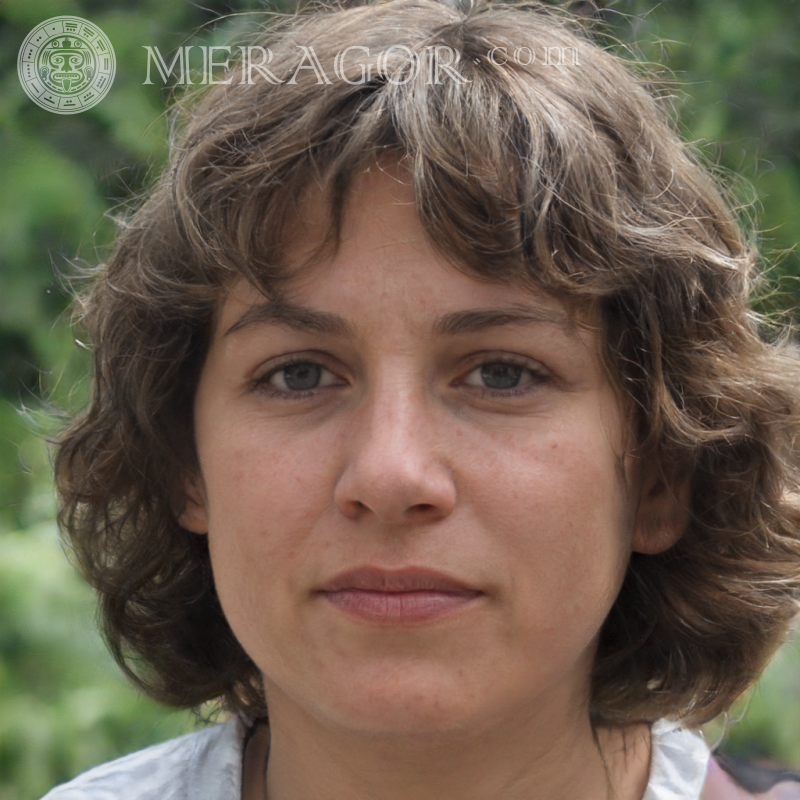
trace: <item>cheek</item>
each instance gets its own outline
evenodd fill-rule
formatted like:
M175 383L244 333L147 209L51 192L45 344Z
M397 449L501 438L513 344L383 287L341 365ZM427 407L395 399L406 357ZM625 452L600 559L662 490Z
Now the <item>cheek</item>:
M493 506L492 513L500 523L498 529L517 530L521 526L536 530L546 538L550 532L555 538L562 538L562 533L596 526L621 533L627 517L623 482L617 457L602 428L598 432L588 425L563 423L526 436L524 432L512 431L507 435L497 436L481 450L480 458L475 459L476 469L471 476L467 494L486 507Z
M319 437L284 437L272 430L269 437L257 435L258 425L254 423L236 430L220 427L214 439L207 442L206 458L201 457L208 508L209 542L215 578L223 605L233 624L248 618L259 619L265 607L280 603L294 593L292 577L302 571L302 564L315 556L314 533L321 518L330 512L331 484L336 465L323 454L337 452L334 444ZM289 584L290 592L282 591Z
M543 622L536 609L549 608L550 622L546 625L554 631L567 622L594 633L616 597L629 559L632 523L615 452L600 427L565 423L540 436L526 441L518 436L495 446L494 455L482 460L481 474L466 490L474 512L492 534L498 566L508 575L516 603L532 611L527 618Z
M319 512L319 505L328 503L330 494L330 474L333 468L332 457L338 444L331 436L317 435L306 436L284 435L273 429L260 433L264 426L255 421L251 424L246 423L228 427L219 426L217 435L206 446L207 459L201 451L201 462L209 505L210 525L220 520L228 527L236 527L241 533L265 531L267 521L283 520L285 529Z

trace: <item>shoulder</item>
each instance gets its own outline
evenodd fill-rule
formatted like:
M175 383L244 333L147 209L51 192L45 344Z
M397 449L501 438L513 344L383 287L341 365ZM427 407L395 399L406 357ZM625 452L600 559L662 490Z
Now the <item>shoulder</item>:
M89 770L68 783L54 788L41 800L207 800L239 800L241 788L241 758L245 728L237 719L156 745Z

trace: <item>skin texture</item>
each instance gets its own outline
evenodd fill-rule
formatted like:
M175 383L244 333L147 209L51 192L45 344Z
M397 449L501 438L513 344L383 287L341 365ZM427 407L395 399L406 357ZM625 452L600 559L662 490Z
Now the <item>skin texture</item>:
M632 548L652 553L672 544L681 530L659 470L625 453L626 426L614 391L601 365L595 332L573 323L559 301L513 287L481 283L455 270L428 244L412 206L413 192L398 167L372 165L355 180L338 252L292 282L286 301L337 317L333 331L314 330L308 318L276 311L250 284L236 283L223 304L198 389L194 420L201 473L187 482L183 526L210 537L212 564L223 609L237 637L263 673L273 738L266 784L270 799L379 798L582 798L641 798L647 778L650 740L644 727L593 734L588 715L588 682L598 631L618 592ZM367 566L390 570L419 566L445 573L472 591L468 600L431 619L366 620L338 607L321 589L346 570ZM322 198L311 193L301 205L295 254L300 259L321 235ZM457 330L442 330L446 315L499 309L524 310L529 319L477 327L463 314ZM321 366L315 389L297 392L297 372L281 370L288 358ZM518 384L497 389L497 374Z

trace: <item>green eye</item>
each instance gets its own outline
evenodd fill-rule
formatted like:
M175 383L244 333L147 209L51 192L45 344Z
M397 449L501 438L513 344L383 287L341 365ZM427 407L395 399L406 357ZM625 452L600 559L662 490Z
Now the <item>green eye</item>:
M320 385L323 371L323 366L312 362L299 362L282 367L270 375L269 383L276 386L294 391L306 391L314 389Z
M307 391L309 389L316 389L319 385L322 374L322 367L318 364L313 364L308 362L297 364L291 364L275 373L275 376L283 374L283 382L287 389L291 389L297 392Z
M254 381L255 386L275 397L302 399L322 389L343 383L338 377L322 364L315 361L298 359L276 366Z
M498 359L484 361L471 370L464 381L466 385L490 392L514 394L534 388L547 380L547 376L535 367L511 360Z
M493 389L505 389L514 388L518 386L522 377L524 368L518 364L499 362L488 362L480 366L480 375L485 387Z

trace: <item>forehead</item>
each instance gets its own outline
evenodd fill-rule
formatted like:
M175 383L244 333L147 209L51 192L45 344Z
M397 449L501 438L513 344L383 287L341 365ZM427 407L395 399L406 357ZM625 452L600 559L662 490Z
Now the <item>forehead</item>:
M465 272L432 244L418 216L413 185L407 170L392 157L362 166L352 178L343 208L333 211L324 189L317 185L308 188L296 207L292 223L288 226L283 252L292 277L276 291L261 292L242 278L229 291L219 326L227 328L252 305L250 316L264 322L269 315L276 320L290 312L297 318L298 304L326 308L335 300L352 299L346 314L356 325L370 317L385 324L404 310L413 310L419 324L426 324L436 332L452 334L482 325L479 317L493 316L493 322L500 322L500 310L507 318L503 322L539 322L555 325L571 337L598 332L592 310L534 287L495 281ZM333 214L340 214L337 240L332 241ZM318 327L341 333L345 331L320 320ZM468 308L474 310L470 319L463 317ZM416 303L397 303L414 296ZM266 315L263 306L271 306Z
M550 325L566 338L585 339L590 318L585 314L579 318L572 307L549 293L469 275L458 268L431 243L417 215L413 187L406 171L394 160L365 165L353 179L341 217L340 233L335 248L328 247L331 209L324 191L316 187L307 191L299 206L284 250L291 269L301 267L279 292L265 294L241 278L229 293L218 325L225 333L238 330L254 322L284 324L307 330L354 337L359 332L401 324L429 333L451 336L503 325Z

